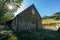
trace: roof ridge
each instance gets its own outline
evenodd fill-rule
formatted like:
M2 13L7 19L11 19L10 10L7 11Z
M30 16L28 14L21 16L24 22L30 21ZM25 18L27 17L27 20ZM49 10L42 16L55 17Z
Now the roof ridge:
M16 17L21 13L26 10L32 7L36 8L35 7L33 3L32 5L31 5L25 9L15 16Z

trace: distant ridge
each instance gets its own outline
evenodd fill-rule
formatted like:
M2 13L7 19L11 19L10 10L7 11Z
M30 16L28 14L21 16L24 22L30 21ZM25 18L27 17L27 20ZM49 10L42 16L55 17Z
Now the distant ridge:
M48 18L52 19L51 18L56 20L60 20L60 12L56 12L58 13L54 13L53 15L44 17L43 19L50 19Z
M60 16L60 12L58 12L52 15L53 16Z

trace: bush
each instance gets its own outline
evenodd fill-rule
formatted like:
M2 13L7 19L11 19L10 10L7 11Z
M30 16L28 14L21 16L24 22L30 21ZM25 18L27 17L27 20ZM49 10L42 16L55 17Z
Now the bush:
M15 36L10 36L9 35L8 40L17 40L19 39Z
M53 19L58 20L60 19L59 16L57 16Z

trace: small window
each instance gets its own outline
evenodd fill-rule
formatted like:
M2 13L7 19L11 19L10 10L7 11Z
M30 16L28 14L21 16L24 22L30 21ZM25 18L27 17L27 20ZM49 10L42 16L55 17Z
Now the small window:
M33 8L32 10L32 14L35 14L35 10Z

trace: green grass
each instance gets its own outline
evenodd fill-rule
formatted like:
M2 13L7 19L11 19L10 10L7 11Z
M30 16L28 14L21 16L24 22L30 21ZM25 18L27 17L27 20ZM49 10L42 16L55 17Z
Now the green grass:
M49 30L42 29L38 30L30 32L22 32L18 34L17 33L19 40L60 40L60 33L56 31L50 30Z
M18 40L60 40L60 32L55 31L51 30L43 29L38 29L40 30L35 30L31 32L27 31L19 32L18 31L13 33L13 35L15 35L16 36ZM8 37L7 36L7 38L8 38Z

